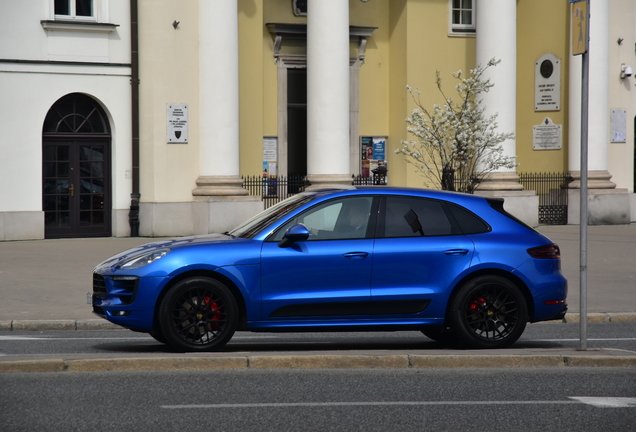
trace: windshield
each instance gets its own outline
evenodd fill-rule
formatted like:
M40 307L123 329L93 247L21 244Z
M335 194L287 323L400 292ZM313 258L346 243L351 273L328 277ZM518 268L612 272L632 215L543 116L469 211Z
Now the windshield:
M252 238L267 226L276 221L315 198L315 194L298 194L284 200L251 218L228 233L234 237L248 238Z

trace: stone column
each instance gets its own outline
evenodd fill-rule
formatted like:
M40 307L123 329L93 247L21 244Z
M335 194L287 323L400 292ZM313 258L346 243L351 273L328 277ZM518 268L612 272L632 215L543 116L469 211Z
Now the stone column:
M308 2L307 29L307 160L308 179L314 188L351 185L349 138L350 133L349 48L349 0L321 0Z
M239 133L238 20L237 0L227 0L219 1L199 0L199 48L200 136L200 176L197 180L197 186L193 191L193 196L238 196L247 195L248 191L242 188L242 181L239 175Z
M476 58L477 64L484 66L493 58L501 60L500 64L485 71L484 77L489 78L494 85L489 92L482 94L482 100L488 116L498 113L499 132L516 132L516 88L517 84L516 61L517 40L516 36L517 26L517 0L477 0L476 25L477 32L476 45ZM489 174L478 188L483 191L510 191L523 189L515 169L503 168ZM516 157L516 141L512 139L506 141L502 144L505 156Z
M590 1L589 58L588 144L588 224L593 225L616 224L629 224L631 219L629 195L627 189L617 189L616 184L610 181L612 176L608 171L609 131L610 112L609 95L610 80L613 76L610 70L609 58L610 42L610 3L602 0ZM581 150L582 56L570 57L569 90L569 157L568 161L570 173L574 180L569 184L568 199L568 224L580 224Z
M590 36L589 59L589 101L588 118L590 119L588 127L588 189L613 189L617 186L610 181L611 175L608 170L609 120L609 80L610 76L609 63L609 2L598 0L591 2ZM581 106L582 60L581 56L574 56L570 58L569 115L569 169L574 181L570 184L570 188L580 189Z
M246 219L263 210L263 204L259 196L249 196L249 192L243 188L239 165L239 62L238 29L238 7L237 0L199 0L199 163L200 173L196 182L197 186L192 192L195 199L193 206L194 233L224 232L233 228Z

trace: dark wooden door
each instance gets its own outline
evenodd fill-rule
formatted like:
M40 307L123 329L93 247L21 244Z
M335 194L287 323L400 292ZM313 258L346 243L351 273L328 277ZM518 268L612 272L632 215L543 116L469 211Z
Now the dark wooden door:
M108 139L89 138L83 139L44 139L43 148L43 207L45 214L45 238L95 237L111 236L110 143Z

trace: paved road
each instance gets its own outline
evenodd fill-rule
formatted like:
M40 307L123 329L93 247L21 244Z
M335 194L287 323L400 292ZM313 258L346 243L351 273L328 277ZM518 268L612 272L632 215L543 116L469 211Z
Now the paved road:
M3 431L133 430L138 431L174 430L205 431L418 431L422 430L449 431L628 431L636 424L636 369L596 368L517 368L513 369L446 369L266 370L103 372L87 374L80 373L0 374L0 423Z

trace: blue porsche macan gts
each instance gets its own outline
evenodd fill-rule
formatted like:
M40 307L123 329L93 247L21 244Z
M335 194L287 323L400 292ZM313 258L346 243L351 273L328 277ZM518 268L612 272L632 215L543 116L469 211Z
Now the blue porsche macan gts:
M468 348L497 348L510 346L521 336L528 322L561 319L566 312L567 280L561 275L559 246L505 212L502 200L449 192L402 188L362 188L305 192L286 199L225 234L213 234L153 242L122 252L95 267L93 292L88 295L95 314L126 328L151 334L155 339L181 351L213 351L221 349L237 330L280 332L303 331L331 331L416 330L438 342L454 342Z

